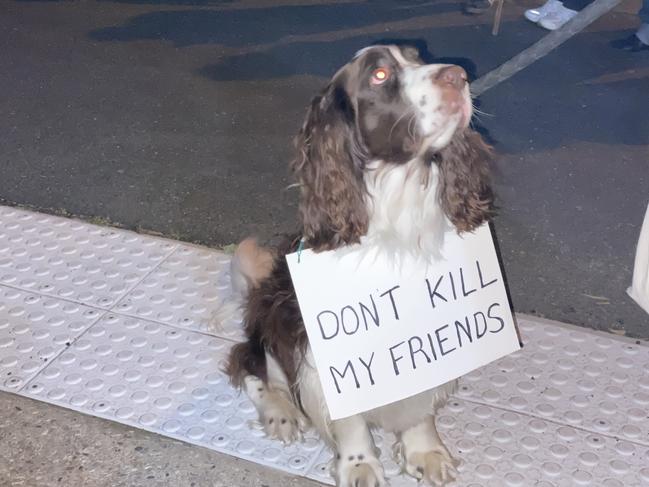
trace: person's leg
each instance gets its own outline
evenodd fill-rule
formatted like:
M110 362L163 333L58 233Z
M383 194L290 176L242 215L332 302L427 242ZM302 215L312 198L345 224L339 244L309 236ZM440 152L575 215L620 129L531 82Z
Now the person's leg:
M649 24L649 0L643 0L643 3L638 15L642 24Z
M612 41L611 46L615 48L631 52L637 52L641 51L645 52L649 51L649 0L643 0L642 7L638 14L641 24L635 33L625 38Z
M526 10L524 13L524 17L528 20L532 22L536 23L542 18L554 10L563 5L560 0L547 0L544 4L538 7Z
M463 4L463 13L470 15L478 15L487 12L491 8L492 2L491 0L466 0Z
M643 0L643 4L641 9L639 13L641 24L636 33L636 37L642 42L647 45L649 45L649 0Z
M549 30L555 30L561 27L577 15L579 11L586 7L589 4L594 0L564 0L562 5L555 7L538 21L538 25Z

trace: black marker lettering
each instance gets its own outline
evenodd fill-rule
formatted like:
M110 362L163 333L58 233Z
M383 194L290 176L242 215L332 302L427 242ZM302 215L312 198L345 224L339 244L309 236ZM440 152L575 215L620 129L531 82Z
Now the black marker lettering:
M406 342L401 342L389 348L394 370L396 376L398 376L400 373L399 369L397 365L397 362L403 358L402 356L396 357L394 355L394 349L404 344Z
M360 321L358 315L352 306L348 305L341 309L341 314L340 319L342 323L342 327L345 334L352 335L358 331L360 325ZM350 310L353 314L355 318L355 328L351 331L347 330L346 326L345 315L345 310Z
M357 389L361 387L358 380L353 366L351 360L347 362L342 374L334 367L330 365L330 372L335 383L336 389L340 395L341 391L337 378L336 380L336 373L342 380L350 369L351 370Z
M328 340L334 338L338 334L339 330L339 322L337 314L332 311L328 310L324 310L317 315L317 321L318 321L321 333L324 340ZM335 322L335 331L331 335L327 336L321 317L326 314L333 315Z
M466 328L465 323L456 320L455 325L458 341L459 346L461 347L463 346L462 337L459 330L462 330L464 334L468 339L471 344L473 340L471 333L468 316L466 318Z
M416 370L416 366L415 355L419 353L423 354L428 364L432 361L427 354L422 350L423 344L421 338L417 336L414 336L408 340L408 343L410 352L410 356L413 368ZM416 350L413 346L413 340L418 342Z
M483 289L488 286L496 282L497 282L498 279L496 278L485 284L483 278L482 272L480 266L479 261L476 260L476 266L478 271L481 288Z
M392 292L400 287L398 284L387 291L380 295L381 298L387 294L389 294L391 302L395 317L395 319L399 320L399 316L395 302Z
M429 342L430 348L431 353L435 361L437 361L437 355L435 351L435 347L434 346L432 337L430 333L427 333L427 337Z
M454 279L452 273L453 272L449 272L449 277L451 284L451 289L453 294L454 300L457 300L457 296L455 286Z
M501 306L500 305L499 303L494 303L488 308L488 312L487 313L488 317L495 320L499 322L500 326L497 330L490 330L491 333L497 333L501 331L504 328L505 324L504 320L501 317L492 315L492 308L497 307Z
M439 333L443 330L450 327L448 326L450 325L445 325L435 330L435 332L437 339L438 344L441 355L444 356L449 353L457 349L455 347L449 350L445 351L442 344L446 341L448 341L448 338L441 339Z
M435 290L431 290L431 286L429 281L427 278L426 281L428 291L432 306L434 308L436 307L434 297L436 296L443 300L445 302L447 302L447 299L437 291L440 284L443 278L443 274L438 280L435 286Z
M465 285L465 281L462 268L460 268L460 273L462 292L464 297L466 297L473 293L477 291L477 289L473 289L469 291L466 290Z
M364 360L360 357L359 356L359 360L366 369L370 380L371 385L375 384L371 370L371 367L374 356L374 352L373 351L369 361L369 364L366 364Z
M367 312L376 326L379 327L379 317L377 307L372 295L370 293L370 297L374 313L360 301L359 303L366 330L369 330L367 315L366 317L366 312Z
M487 330L487 323L485 315L479 311L473 314L476 335L476 339L479 339L486 334ZM480 316L482 320L482 330L478 320L478 316Z

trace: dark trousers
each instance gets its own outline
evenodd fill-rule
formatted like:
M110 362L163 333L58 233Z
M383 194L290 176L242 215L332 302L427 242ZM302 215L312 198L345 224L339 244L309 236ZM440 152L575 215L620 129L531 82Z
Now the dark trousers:
M562 2L563 6L567 8L575 11L579 11L581 10L591 3L592 3L593 0L565 0Z
M643 2L640 12L639 10L639 15L640 19L643 24L649 24L649 0L643 0Z

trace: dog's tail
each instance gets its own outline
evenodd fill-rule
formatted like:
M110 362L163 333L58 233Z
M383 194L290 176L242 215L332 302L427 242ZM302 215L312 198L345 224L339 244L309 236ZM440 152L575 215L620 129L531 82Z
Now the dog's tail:
M273 252L258 245L257 241L251 237L242 241L237 247L230 264L230 275L233 299L225 304L225 308L235 306L240 310L250 290L258 287L261 282L271 274L274 263L274 256ZM259 333L259 329L254 329L252 336L248 336L248 340L237 344L232 348L224 371L229 377L232 384L239 388L243 386L245 377L252 374L266 381L266 365L265 354Z
M271 274L273 268L275 255L270 250L259 246L256 240L252 238L247 238L238 245L231 262L231 270L230 268L231 282L233 291L243 297L247 295L249 290L258 287L261 282Z
M250 290L257 287L263 279L269 276L273 268L274 256L273 252L258 245L255 239L249 238L244 240L238 245L230 263L230 278L227 284L230 288L230 293L226 295L218 308L213 311L207 327L215 332L226 333L241 320L241 312Z

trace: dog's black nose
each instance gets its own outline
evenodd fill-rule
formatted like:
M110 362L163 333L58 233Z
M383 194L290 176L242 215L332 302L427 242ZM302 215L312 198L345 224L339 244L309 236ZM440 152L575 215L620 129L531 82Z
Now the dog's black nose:
M437 74L435 78L435 82L442 85L450 85L458 89L462 89L467 81L467 74L465 70L459 66L453 65L442 68Z

